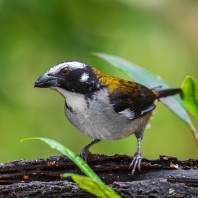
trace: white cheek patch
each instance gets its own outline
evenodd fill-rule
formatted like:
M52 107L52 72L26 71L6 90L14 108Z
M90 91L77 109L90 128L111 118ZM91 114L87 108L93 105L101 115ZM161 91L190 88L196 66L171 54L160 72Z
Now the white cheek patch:
M84 72L81 77L80 80L80 82L87 82L87 81L89 78L89 74L88 74Z

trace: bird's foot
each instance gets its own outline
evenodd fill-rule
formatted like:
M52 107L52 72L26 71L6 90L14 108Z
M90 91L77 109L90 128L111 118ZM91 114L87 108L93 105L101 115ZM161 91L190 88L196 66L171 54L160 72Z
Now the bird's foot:
M87 162L89 153L90 153L89 150L89 149L86 145L81 151L79 156L86 162Z
M139 150L134 154L133 159L129 167L130 168L132 168L131 175L133 176L135 172L135 171L137 167L140 172L141 170L141 162L142 160L141 153Z
M89 150L89 148L100 141L99 139L94 139L91 143L86 146L81 150L80 157L86 162L87 162L89 153L90 153Z

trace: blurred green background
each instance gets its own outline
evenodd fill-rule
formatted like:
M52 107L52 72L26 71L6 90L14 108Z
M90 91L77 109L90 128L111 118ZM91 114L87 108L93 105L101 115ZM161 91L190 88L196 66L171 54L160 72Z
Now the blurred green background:
M65 60L80 60L94 66L104 72L122 78L129 79L128 77L106 62L90 54L94 52L102 52L119 56L145 68L164 79L174 87L180 87L186 75L191 75L198 79L198 0L160 0L116 0L109 1L85 0L36 0L32 1L22 0L13 1L9 0L0 0L0 135L1 139L0 150L0 161L5 162L22 158L29 159L34 159L38 157L47 157L60 154L41 142L37 141L19 142L22 138L38 136L54 139L62 143L78 154L81 148L91 141L91 138L87 137L75 129L67 120L63 112L64 98L56 92L46 89L34 89L33 85L37 78L55 64ZM161 154L172 155L184 159L198 157L197 148L189 127L159 102L150 129L146 130L142 144L143 157L156 158ZM135 135L118 141L104 141L92 147L91 152L111 155L116 153L133 155L137 147ZM197 120L192 118L197 130L198 126Z

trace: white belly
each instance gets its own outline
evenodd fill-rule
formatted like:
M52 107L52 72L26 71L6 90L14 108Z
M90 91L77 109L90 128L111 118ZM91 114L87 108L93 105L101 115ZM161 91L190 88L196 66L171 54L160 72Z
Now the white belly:
M67 105L73 109L73 113L65 107L65 113L69 121L78 129L85 134L95 139L106 140L112 140L121 139L126 137L136 132L144 129L150 117L150 113L147 114L137 119L131 120L128 119L123 115L118 114L114 111L112 106L109 106L109 99L107 96L107 90L103 89L95 95L92 99L88 99L87 103L81 94L81 97L73 95L73 97L66 97ZM71 98L73 101L72 103Z

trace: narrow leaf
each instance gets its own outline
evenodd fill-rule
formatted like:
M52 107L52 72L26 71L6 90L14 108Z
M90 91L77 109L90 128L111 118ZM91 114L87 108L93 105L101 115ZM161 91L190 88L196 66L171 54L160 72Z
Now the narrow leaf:
M67 173L62 176L66 177L71 176L74 181L82 188L87 191L99 197L104 198L121 198L118 194L109 187L105 185L95 181L91 178L90 178L76 174L71 173Z
M95 53L93 54L107 61L120 70L124 72L130 77L132 78L139 83L144 85L150 88L161 86L164 88L171 88L171 86L165 81L160 77L153 74L145 69L134 64L124 59L117 56L105 54L103 53ZM193 134L197 144L198 146L198 135L196 130L184 106L179 96L171 96L173 97L161 98L160 101L164 104L172 111L185 122L188 124Z
M195 78L188 76L187 76L184 81L182 85L182 99L184 104L189 111L190 112L197 118L198 118L198 82Z
M44 142L49 145L52 149L55 149L59 151L63 154L65 155L79 167L88 177L90 177L96 182L103 184L103 183L100 179L93 171L85 161L76 154L69 149L65 147L65 146L58 142L57 142L54 140L46 138L37 137L34 137L30 138L22 139L21 142L25 141L26 140L40 140Z

